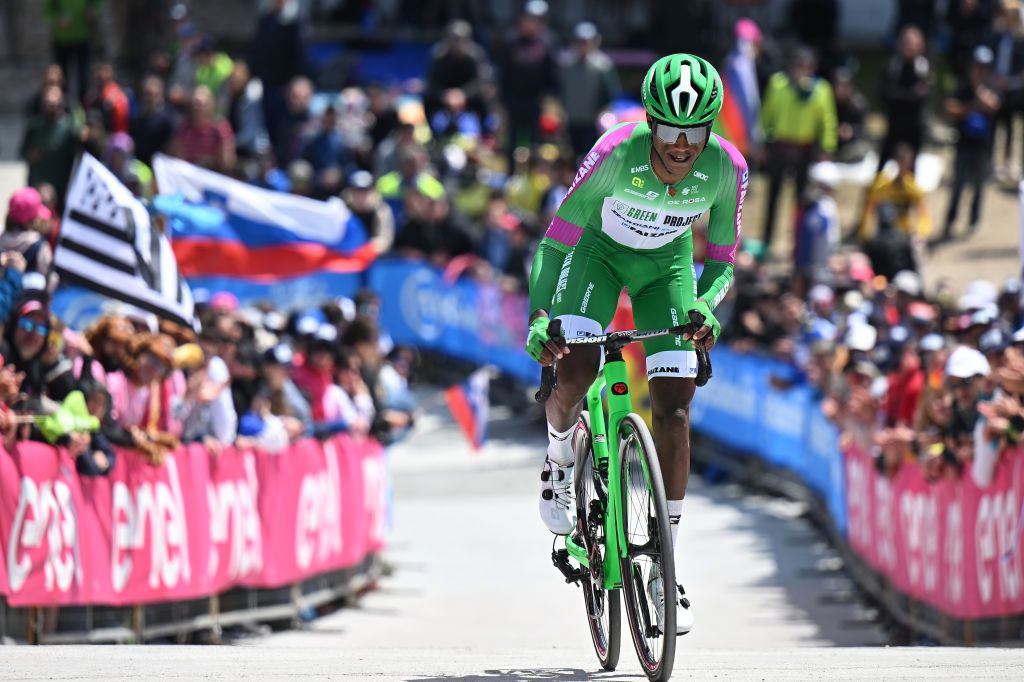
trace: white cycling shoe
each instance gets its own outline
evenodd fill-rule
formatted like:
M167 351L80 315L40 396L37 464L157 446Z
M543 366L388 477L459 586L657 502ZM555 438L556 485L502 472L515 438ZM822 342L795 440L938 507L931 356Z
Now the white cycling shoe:
M647 588L648 596L653 607L657 618L658 630L664 632L665 606L664 582L657 564L655 562L651 567L648 579ZM681 585L677 584L676 589L676 635L682 635L688 633L694 624L694 618L690 608L690 604Z
M568 535L576 528L576 512L573 489L573 464L561 466L546 457L541 474L542 485L539 501L539 508L542 520L550 531L557 535Z

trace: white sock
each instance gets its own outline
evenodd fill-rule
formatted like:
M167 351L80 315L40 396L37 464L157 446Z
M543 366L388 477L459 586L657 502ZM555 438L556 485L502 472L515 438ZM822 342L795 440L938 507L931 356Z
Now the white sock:
M574 458L571 435L575 429L575 424L565 431L561 432L554 428L549 421L548 425L549 444L547 450L548 456L552 461L561 466L573 464Z
M670 523L670 529L673 546L673 550L677 546L677 542L679 526L682 510L683 500L668 500L667 504Z

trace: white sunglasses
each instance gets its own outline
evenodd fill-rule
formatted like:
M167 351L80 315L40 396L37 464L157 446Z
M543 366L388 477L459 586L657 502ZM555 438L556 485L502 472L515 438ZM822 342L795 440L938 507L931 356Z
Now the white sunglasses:
M658 122L654 122L654 132L660 140L668 144L675 144L678 140L680 135L685 135L688 144L693 145L699 144L707 140L709 128L707 125L691 127L678 127L672 126Z

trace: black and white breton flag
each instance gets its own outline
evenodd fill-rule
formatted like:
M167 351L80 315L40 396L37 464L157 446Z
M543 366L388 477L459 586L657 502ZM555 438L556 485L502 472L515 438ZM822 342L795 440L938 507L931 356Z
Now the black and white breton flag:
M83 154L69 188L59 239L54 256L54 265L63 283L81 286L186 326L194 326L194 304L188 285L180 278L174 253L167 238L154 227L146 208L113 174L91 155Z

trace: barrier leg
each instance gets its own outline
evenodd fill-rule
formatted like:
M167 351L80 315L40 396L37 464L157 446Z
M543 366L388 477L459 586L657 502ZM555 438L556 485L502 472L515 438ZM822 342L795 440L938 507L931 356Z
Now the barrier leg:
M29 645L38 645L40 640L39 634L39 630L41 619L38 607L29 607L27 610L27 623L26 640Z
M210 640L210 644L220 644L222 641L222 629L219 623L219 595L216 594L209 597L209 613L211 621Z
M131 626L135 636L135 643L140 644L144 643L144 630L145 624L144 607L141 605L136 605L132 607L132 624Z

